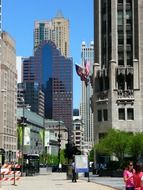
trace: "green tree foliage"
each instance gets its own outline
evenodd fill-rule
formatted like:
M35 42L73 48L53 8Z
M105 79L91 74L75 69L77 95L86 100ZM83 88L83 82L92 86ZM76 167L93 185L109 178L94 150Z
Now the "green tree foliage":
M94 161L94 147L89 153L89 157L88 155L89 161Z
M66 158L65 157L64 150L63 148L60 152L60 161L62 164L66 164L67 162Z
M133 159L135 162L140 159L141 156L143 156L143 133L135 133L135 134L130 136L129 143L129 154L132 155Z
M127 154L128 148L128 139L130 135L127 133L126 132L112 129L110 129L105 137L101 139L99 143L96 146L96 150L100 153L102 153L110 155L115 155L118 159L120 163L123 161L125 154L126 152Z

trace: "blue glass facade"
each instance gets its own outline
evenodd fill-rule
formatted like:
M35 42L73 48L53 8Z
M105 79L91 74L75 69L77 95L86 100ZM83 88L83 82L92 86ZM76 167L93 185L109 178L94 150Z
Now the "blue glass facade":
M35 82L27 81L29 82L22 83L18 83L18 106L20 107L22 106L22 102L21 97L25 98L24 99L24 104L27 105L31 106L30 109L32 111L40 115L40 116L44 116L44 94L41 90L39 83Z
M36 82L38 82L41 87L41 88L45 95L45 117L49 119L60 120L62 120L69 129L71 129L72 123L72 119L73 97L73 62L71 58L67 58L61 55L60 51L56 48L55 44L51 41L43 41L36 50L34 54L34 57L30 57L29 60L24 61L23 64L24 69L23 78L24 82L33 80Z

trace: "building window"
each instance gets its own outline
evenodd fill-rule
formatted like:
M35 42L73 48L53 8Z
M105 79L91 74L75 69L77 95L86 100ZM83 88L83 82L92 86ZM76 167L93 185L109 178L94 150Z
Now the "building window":
M76 124L76 130L80 130L80 124Z
M124 64L124 55L123 51L119 52L118 53L118 65L119 65L123 66Z
M132 108L128 108L127 111L127 119L130 120L134 120L134 109Z
M98 120L99 122L102 121L102 110L98 110Z
M105 137L106 133L99 133L99 141Z
M119 116L119 120L125 120L125 109L124 108L120 108L118 111Z
M123 25L123 11L118 11L118 25Z
M104 121L108 121L108 111L109 110L105 109L103 111L103 117Z

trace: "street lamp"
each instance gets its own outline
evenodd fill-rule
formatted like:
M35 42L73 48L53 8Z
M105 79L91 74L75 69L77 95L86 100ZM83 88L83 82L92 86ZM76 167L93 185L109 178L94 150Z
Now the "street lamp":
M60 120L59 123L59 127L58 140L58 147L59 145L58 154L58 166L60 163L60 155L61 147L60 149L61 145L61 138L60 129L61 131L60 126Z
M24 165L23 167L24 163L24 129L26 125L25 120L26 122L25 113L25 108L28 109L31 107L32 106L30 106L26 104L25 103L24 98L21 98L22 102L22 109L23 107L22 112L22 121L21 125L22 129L22 142L21 151L22 155L21 160L21 176L23 176L23 175Z

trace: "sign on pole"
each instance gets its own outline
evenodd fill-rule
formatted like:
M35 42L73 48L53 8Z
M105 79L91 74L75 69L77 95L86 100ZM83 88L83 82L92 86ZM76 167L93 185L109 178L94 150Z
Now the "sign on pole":
M86 155L75 155L75 171L78 173L83 173L88 172L89 168L88 167L88 156Z

